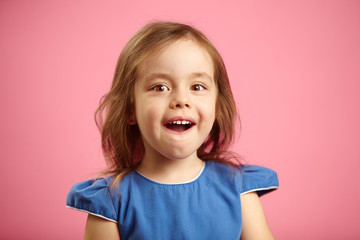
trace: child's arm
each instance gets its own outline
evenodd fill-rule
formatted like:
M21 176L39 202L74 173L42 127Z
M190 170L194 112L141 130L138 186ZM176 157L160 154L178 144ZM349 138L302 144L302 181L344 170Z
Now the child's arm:
M252 192L245 194L241 195L242 214L243 224L241 240L251 240L256 239L269 240L273 240L275 239L272 234L267 222L265 216L260 200L256 192Z
M105 219L89 214L88 215L85 231L84 239L87 240L105 239L110 240L120 240L120 238L117 224L114 222L109 221Z

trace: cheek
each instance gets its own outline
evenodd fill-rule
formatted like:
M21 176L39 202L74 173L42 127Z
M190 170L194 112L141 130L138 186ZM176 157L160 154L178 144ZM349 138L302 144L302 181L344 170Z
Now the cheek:
M161 116L160 107L158 104L154 104L148 101L146 102L138 102L138 104L136 104L136 116L138 124L139 124L140 128L145 129L153 129L153 128L158 126L159 121L161 121Z
M208 124L212 123L211 124L215 121L216 111L216 105L217 104L213 103L214 104L207 102L208 103L203 105L201 113L203 119L207 121L205 122Z

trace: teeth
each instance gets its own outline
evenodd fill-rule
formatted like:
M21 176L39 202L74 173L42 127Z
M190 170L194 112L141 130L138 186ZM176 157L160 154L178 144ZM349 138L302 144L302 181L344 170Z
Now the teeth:
M177 120L179 121L174 121L169 124L175 124L182 125L191 124L191 122L184 120L183 121Z

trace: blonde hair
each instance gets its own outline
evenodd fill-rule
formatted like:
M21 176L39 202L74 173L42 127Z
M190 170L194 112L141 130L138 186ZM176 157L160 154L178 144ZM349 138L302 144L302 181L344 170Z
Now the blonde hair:
M188 25L171 22L157 22L146 25L135 34L125 46L119 57L110 91L102 97L100 104L95 114L95 120L98 127L101 132L102 142L102 147L105 158L109 165L109 169L103 173L115 175L115 182L136 168L141 161L144 153L144 147L141 138L141 134L137 125L129 124L131 116L134 112L134 85L139 75L139 66L151 56L155 54L170 44L181 39L188 39L193 41L208 52L214 64L214 79L218 90L218 94L216 104L216 116L212 129L207 138L197 151L198 157L205 161L210 160L216 161L227 164L231 166L239 166L233 160L240 162L237 155L228 151L227 150L234 137L235 123L238 117L233 96L231 90L227 73L224 63L219 53L202 32Z

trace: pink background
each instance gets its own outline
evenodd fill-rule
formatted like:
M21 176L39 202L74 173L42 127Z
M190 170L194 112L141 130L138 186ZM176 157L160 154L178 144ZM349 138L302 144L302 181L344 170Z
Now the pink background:
M0 239L81 239L87 215L65 208L66 194L73 184L88 178L105 167L100 147L100 136L93 120L93 114L100 98L109 89L117 58L124 45L140 27L152 20L171 20L190 23L204 31L217 47L226 63L243 125L241 134L233 148L247 159L248 163L268 166L278 172L280 183L279 190L262 198L269 223L277 239L360 239L360 173L360 1L217 1L102 1L24 1L1 0L0 5L0 69L1 149L0 153L1 189Z

